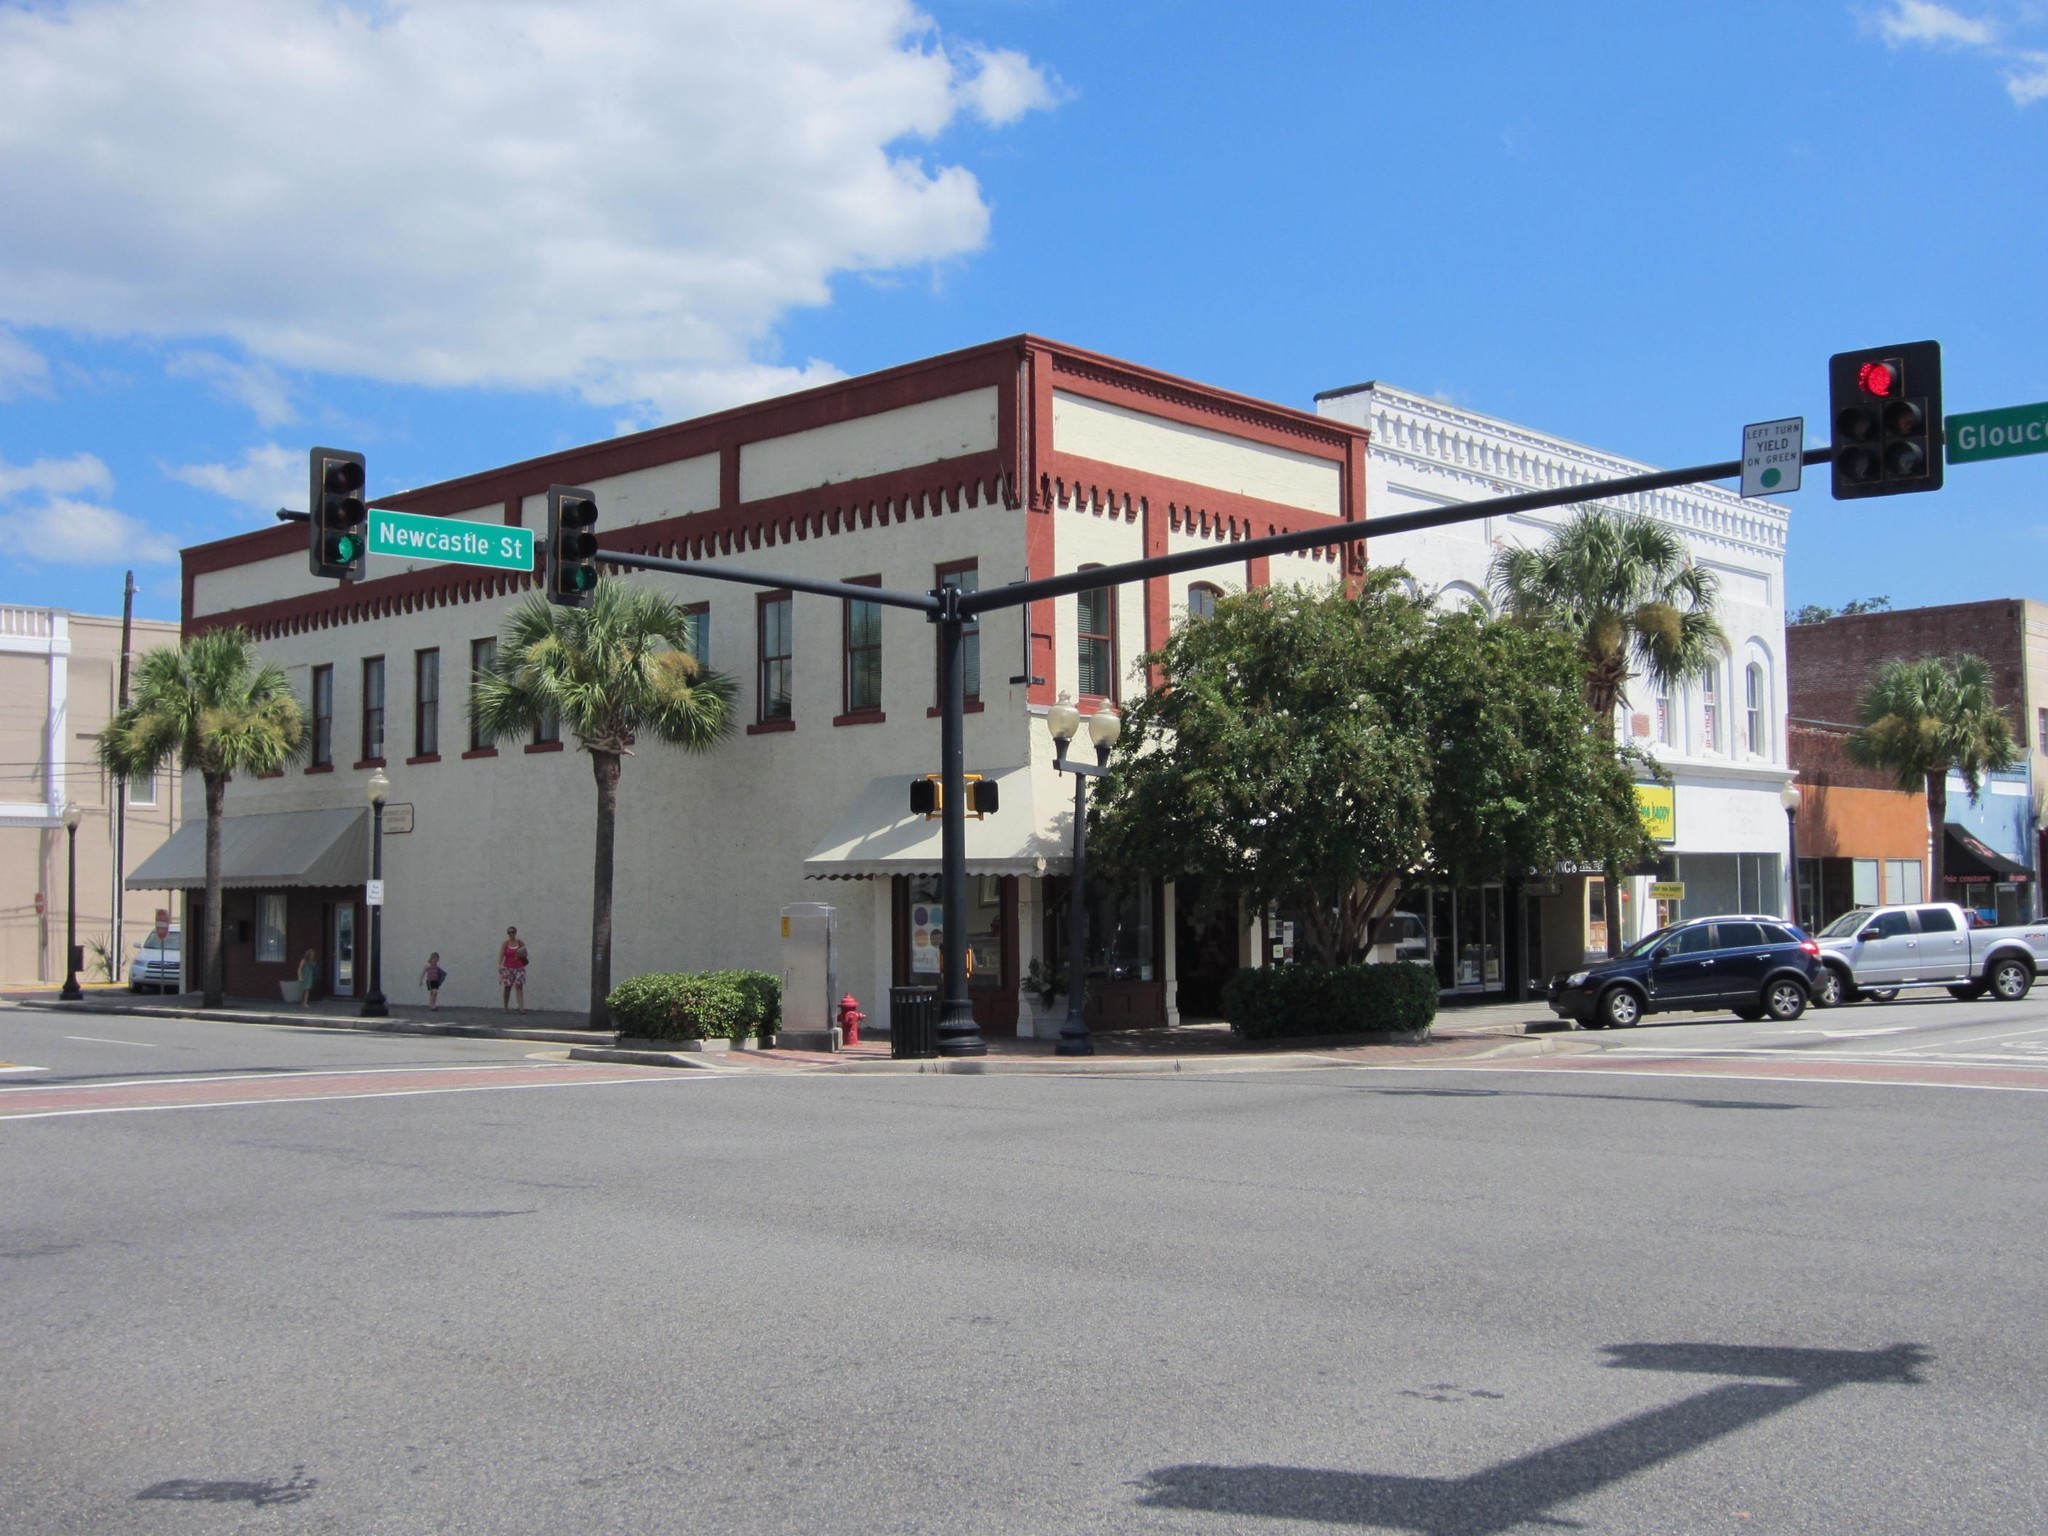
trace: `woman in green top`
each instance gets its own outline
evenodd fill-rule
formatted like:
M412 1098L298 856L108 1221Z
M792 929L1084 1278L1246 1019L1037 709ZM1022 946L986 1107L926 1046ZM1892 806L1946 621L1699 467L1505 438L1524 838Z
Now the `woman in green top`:
M298 976L301 989L301 1006L309 1008L318 978L319 966L316 950L310 947L300 962Z

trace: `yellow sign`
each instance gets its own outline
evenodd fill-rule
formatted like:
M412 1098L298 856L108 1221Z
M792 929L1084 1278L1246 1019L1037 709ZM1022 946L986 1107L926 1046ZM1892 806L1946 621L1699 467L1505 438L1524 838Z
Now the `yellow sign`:
M1650 895L1653 900L1668 901L1684 900L1685 886L1683 882L1654 882L1650 888Z
M1637 783L1635 790L1639 814L1646 830L1654 842L1668 845L1676 842L1675 786Z

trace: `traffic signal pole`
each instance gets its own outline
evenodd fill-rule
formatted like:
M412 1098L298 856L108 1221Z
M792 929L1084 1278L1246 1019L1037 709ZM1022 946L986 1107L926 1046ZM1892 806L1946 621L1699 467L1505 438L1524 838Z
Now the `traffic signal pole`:
M938 1049L942 1056L977 1056L987 1053L973 1014L966 973L966 920L964 720L964 624L983 613L1099 588L1258 558L1336 546L1511 513L1591 502L1740 477L1743 461L1735 460L1508 496L1231 543L973 592L947 587L923 594L643 554L600 550L595 558L603 564L867 602L919 611L939 627L942 796L941 896L944 928ZM1803 465L1832 463L1836 449L1824 446L1803 452Z

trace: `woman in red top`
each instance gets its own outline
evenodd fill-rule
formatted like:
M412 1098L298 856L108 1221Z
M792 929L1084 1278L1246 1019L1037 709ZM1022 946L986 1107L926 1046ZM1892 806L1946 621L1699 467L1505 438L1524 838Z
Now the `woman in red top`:
M530 956L527 948L518 936L516 927L508 927L505 941L501 949L499 971L503 996L502 1005L509 1010L513 993L518 993L518 1011L525 1012L524 993L525 978Z

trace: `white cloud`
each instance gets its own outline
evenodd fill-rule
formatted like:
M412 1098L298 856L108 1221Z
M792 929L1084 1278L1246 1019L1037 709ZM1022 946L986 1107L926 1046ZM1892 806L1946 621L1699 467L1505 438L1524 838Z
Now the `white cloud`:
M102 460L90 453L80 453L68 459L39 459L20 467L0 459L0 501L11 499L25 491L55 496L85 492L112 493L113 479L111 472Z
M4 326L0 326L0 402L31 394L46 394L49 371L48 360Z
M81 453L66 459L39 459L19 467L0 459L0 550L31 565L147 564L175 560L178 552L174 541L98 500L79 500L81 494L103 499L112 495L115 481L107 465L93 454Z
M1994 46L1999 38L1996 23L1986 20L1969 18L1931 0L1893 0L1890 9L1875 18L1878 30L1888 44L1895 47L1907 44L1958 46L1985 48Z
M268 516L281 507L303 510L308 493L307 464L304 450L293 450L271 443L245 449L240 464L206 463L159 466L169 478L219 495Z
M2048 96L2048 52L2029 51L2017 55L2023 64L2006 74L2006 84L2009 95L2017 106L2025 107Z
M1024 55L1014 50L966 49L968 58L977 66L974 74L961 85L961 95L979 117L992 126L1008 126L1034 110L1051 109L1059 100L1052 81Z
M2044 12L2039 3L2005 3L2005 16L1970 17L1930 0L1890 0L1889 9L1866 20L1893 49L1908 45L1948 48L1983 55L2002 63L2005 88L2016 107L2024 108L2048 97L2048 51L2024 45L2042 40Z
M990 215L971 171L933 158L931 141L965 112L1001 126L1053 100L1054 86L1021 54L948 45L906 0L78 0L65 7L0 7L0 205L10 210L0 253L0 320L106 334L229 339L255 364L433 385L573 387L594 403L677 411L817 381L820 368L778 366L772 330L791 306L825 303L836 274L920 267L982 246ZM256 390L249 403L275 411L283 396Z
M173 377L195 378L211 384L219 394L250 409L260 426L267 428L295 421L298 413L290 394L290 387L277 369L265 362L241 363L211 352L187 352L174 355L165 366Z
M176 560L178 551L174 541L121 512L99 504L54 497L37 506L0 510L0 549L29 564L99 565L128 563L145 564Z

